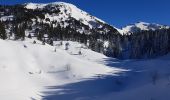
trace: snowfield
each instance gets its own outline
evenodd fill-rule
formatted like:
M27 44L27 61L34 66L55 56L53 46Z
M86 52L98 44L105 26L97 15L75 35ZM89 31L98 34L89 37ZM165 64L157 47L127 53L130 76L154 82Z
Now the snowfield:
M131 68L131 71L126 73L126 75L122 80L122 76L120 76L119 80L119 84L120 90L118 91L114 91L104 96L103 95L95 98L95 99L92 100L113 100L113 98L116 98L116 100L170 100L170 94L169 96L170 90L170 64L169 60L170 58L170 54L167 55L156 59L145 60L135 61L128 61L121 63L121 67L127 68L130 70ZM125 88L120 88L123 87Z
M170 55L154 59L142 60L120 60L112 58L109 58L101 54L92 51L87 49L85 45L76 42L68 41L58 41L54 42L55 46L51 46L47 44L43 46L41 42L36 40L36 44L33 44L34 39L27 39L24 41L0 40L0 81L0 98L3 100L114 100L112 99L121 100L169 100L170 98L169 91L170 93L170 65L169 58L170 60ZM69 43L68 50L66 50L65 43Z
M169 58L170 60L170 56L168 53L168 55L158 58L154 59L134 60L119 60L111 58L105 58L100 62L105 62L102 64L109 66L116 66L114 67L124 69L124 71L118 73L114 76L109 76L109 75L102 78L98 77L98 78L92 80L88 80L80 82L58 86L49 87L50 89L54 89L54 91L46 93L50 96L46 96L44 100L68 100L66 99L73 100L114 100L112 99L119 100L169 100L170 98L169 91L170 93L170 65ZM61 90L56 90L59 89Z
M71 83L83 81L89 79L93 79L100 76L101 77L105 75L114 75L124 70L117 68L109 67L101 63L105 63L100 61L106 57L101 54L97 53L87 49L82 49L82 55L76 55L80 48L81 44L77 45L79 43L69 42L70 46L69 50L63 50L65 46L63 41L63 46L59 46L42 45L42 43L36 40L37 44L33 44L33 39L27 39L24 41L2 40L0 40L0 81L1 79L0 86L0 99L5 100L41 100L45 92L52 91L46 87L53 86L58 86Z

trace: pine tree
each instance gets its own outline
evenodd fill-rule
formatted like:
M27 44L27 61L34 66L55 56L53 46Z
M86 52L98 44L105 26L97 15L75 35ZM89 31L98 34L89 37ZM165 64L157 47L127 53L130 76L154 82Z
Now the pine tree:
M68 41L65 45L65 50L68 50L69 49L69 45Z
M14 39L17 40L19 39L19 30L18 25L17 23L14 27Z
M7 40L7 37L4 24L1 22L0 23L0 38L5 40L6 38Z
M42 44L43 45L45 45L45 39L43 39Z
M51 38L49 41L49 44L53 46L53 40Z
M31 40L32 37L30 33L28 36L28 38L30 38Z

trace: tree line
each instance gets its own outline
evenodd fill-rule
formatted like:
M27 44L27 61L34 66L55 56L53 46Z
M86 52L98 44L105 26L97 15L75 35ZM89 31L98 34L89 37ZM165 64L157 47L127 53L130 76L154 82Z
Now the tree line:
M0 6L0 12L4 12L3 16L14 15L13 21L8 19L4 21L0 21L0 38L3 39L10 39L12 36L14 40L23 40L26 38L24 37L32 38L36 38L44 43L47 43L53 45L53 41L68 41L66 40L81 42L79 43L84 43L88 48L94 51L105 54L107 56L122 59L132 59L151 58L167 54L170 50L170 29L161 29L153 31L152 30L146 31L138 31L138 32L127 35L127 34L122 35L115 29L111 26L110 25L98 22L96 25L99 24L103 25L101 28L97 27L89 28L89 26L85 25L80 21L82 20L79 21L71 17L68 18L68 20L62 21L60 23L56 21L50 21L50 19L45 19L44 15L44 13L50 12L48 11L50 10L32 10L24 9L22 5L16 6ZM54 13L56 14L59 13L59 9L49 13ZM68 23L68 25L64 27L63 27L65 23ZM35 34L28 33L28 31L30 31ZM44 18L46 22L43 22ZM34 21L31 19L35 19ZM40 19L40 21L37 20ZM27 32L28 34L25 33Z

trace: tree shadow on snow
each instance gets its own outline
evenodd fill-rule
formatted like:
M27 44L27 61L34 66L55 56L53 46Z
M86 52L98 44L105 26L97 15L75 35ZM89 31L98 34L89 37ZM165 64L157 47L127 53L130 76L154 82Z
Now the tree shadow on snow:
M53 91L44 93L48 96L45 96L43 100L73 100L85 98L82 100L90 100L87 98L91 97L90 98L106 94L111 93L109 92L119 91L124 88L125 85L120 81L118 81L118 76L107 76L103 77L94 79L91 79L75 83L65 85L61 86L55 86L47 87L48 89L55 90Z
M96 78L83 81L75 83L68 84L61 86L55 86L47 87L50 91L50 89L53 90L49 92L45 92L45 95L43 100L94 100L92 99L98 96L103 95L104 95L115 92L119 92L126 89L130 87L131 83L133 83L133 81L140 81L140 78L142 78L141 70L144 70L141 68L136 68L136 66L129 66L128 61L123 61L110 58L111 59L104 59L105 65L112 67L120 68L130 70L124 72L116 73L116 75L112 75L100 77L96 77ZM141 84L143 84L142 82ZM133 87L135 87L134 85Z

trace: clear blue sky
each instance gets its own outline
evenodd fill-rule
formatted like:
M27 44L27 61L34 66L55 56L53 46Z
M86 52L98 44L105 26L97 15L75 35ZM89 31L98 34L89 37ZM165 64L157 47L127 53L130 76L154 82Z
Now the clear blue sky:
M157 23L161 24L170 25L170 0L59 0L62 1L71 3L95 16L117 27L121 27L126 25L140 21L148 22L153 23ZM49 2L60 1L58 0L0 0L0 4L8 4L8 5L20 3L33 2L39 2L44 3Z

